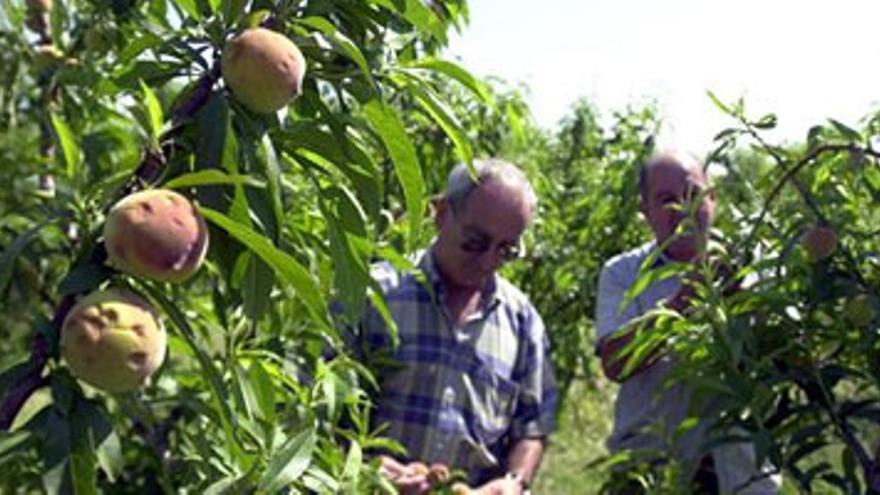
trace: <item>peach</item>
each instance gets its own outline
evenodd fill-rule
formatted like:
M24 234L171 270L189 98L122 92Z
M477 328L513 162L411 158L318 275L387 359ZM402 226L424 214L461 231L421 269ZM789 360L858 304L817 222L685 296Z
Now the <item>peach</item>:
M306 68L306 62L299 48L289 39L280 33L263 28L252 28L246 30L226 43L222 53L221 70L223 77L236 99L252 111L260 113L269 113L276 112L302 93L302 83Z
M126 393L140 388L165 360L167 336L155 309L140 296L123 289L109 289L91 293L76 304L67 315L62 326L60 344L61 353L71 371L75 376L99 389L113 393Z
M208 232L206 223L193 204L184 196L171 190L155 189L131 194L121 200L110 210L104 228L104 239L108 255L108 264L122 271L138 276L159 281L181 282L193 275L202 264L208 247Z
M836 233L831 227L818 225L812 227L805 232L801 240L803 246L812 260L817 261L831 256L836 250L838 241Z

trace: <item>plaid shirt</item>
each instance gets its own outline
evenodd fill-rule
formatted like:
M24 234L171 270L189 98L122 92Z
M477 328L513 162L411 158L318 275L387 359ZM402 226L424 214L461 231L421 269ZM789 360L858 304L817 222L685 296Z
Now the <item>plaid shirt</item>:
M498 275L483 293L481 308L458 328L454 328L444 308L444 293L429 250L417 257L419 270L427 278L426 283L410 273L401 273L385 262L374 266L373 275L384 292L389 310L398 327L399 344L395 349L382 317L372 308L368 309L361 323L361 349L369 356L384 356L375 367L381 388L377 398L374 423L387 425L386 435L400 442L408 449L409 459L425 462L441 462L468 471L472 482L482 482L503 472L509 447L518 439L545 437L553 431L557 396L543 323L538 313L522 292Z

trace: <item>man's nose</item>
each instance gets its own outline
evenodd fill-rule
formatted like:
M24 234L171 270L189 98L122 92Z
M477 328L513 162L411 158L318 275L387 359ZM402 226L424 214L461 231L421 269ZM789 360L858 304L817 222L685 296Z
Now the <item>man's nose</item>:
M481 269L485 272L493 272L502 266L504 260L500 253L500 250L494 246L490 249L481 255L479 261Z

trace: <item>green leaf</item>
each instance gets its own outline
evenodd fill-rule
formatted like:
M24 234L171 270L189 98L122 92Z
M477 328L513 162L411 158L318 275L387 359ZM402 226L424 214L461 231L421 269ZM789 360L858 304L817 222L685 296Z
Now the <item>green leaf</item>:
M240 425L242 419L247 418L249 421L254 419L254 412L257 407L257 402L256 397L251 387L244 368L241 364L236 364L233 368L235 378L234 383L237 387L232 389L235 395L237 410L244 412L238 414Z
M859 142L863 140L862 136L857 131L834 119L829 119L829 121L838 133L842 135L847 140Z
M254 321L258 321L269 307L271 301L270 297L275 281L274 273L270 267L261 259L250 255L242 286L243 306L244 311L248 318Z
M160 46L163 42L162 38L155 34L147 30L142 30L136 33L136 37L131 40L127 40L125 47L119 54L119 59L122 66L126 65L133 60L139 55L146 50ZM195 1L193 0L181 0L184 1Z
M97 482L96 456L93 443L90 437L91 429L89 428L90 416L95 413L94 408L83 407L84 403L83 399L77 399L75 408L70 416L71 449L69 459L70 474L75 495L89 495L98 493Z
M62 150L66 166L66 177L71 178L74 176L76 168L80 165L82 158L81 151L77 143L71 130L62 117L53 113L50 117L57 139Z
M67 460L71 447L70 426L66 418L60 415L56 409L47 409L44 423L39 431L43 439L40 446L42 462L46 470L43 474L43 489L50 494L57 494L61 492L65 482L70 480L65 475L67 471ZM37 418L42 417L38 414Z
M346 221L329 210L322 203L321 208L327 223L328 235L330 242L330 252L333 262L334 285L350 321L355 321L362 309L366 289L370 281L369 268L365 260L351 241L356 235L347 231L341 222ZM349 217L347 221L353 221Z
M469 164L473 162L473 153L469 138L456 117L440 98L426 82L415 78L411 78L411 83L406 86L422 107L443 130L452 141L459 156L462 161Z
M316 322L329 326L326 314L326 302L308 272L296 259L272 245L270 241L250 228L235 221L219 212L203 207L199 207L200 212L210 221L223 229L240 242L246 246L266 262L276 273L284 283L294 288L298 296L303 300Z
M443 23L429 7L421 0L372 0L372 3L379 5L399 14L421 32L431 36L438 40L441 44L445 44L447 40L446 32L446 28Z
M758 121L753 123L754 127L761 129L771 129L776 127L777 123L777 116L772 113L762 116Z
M372 100L364 106L365 114L382 141L391 157L399 181L403 189L409 222L409 226L407 238L407 249L411 250L418 236L422 223L424 211L424 182L414 146L396 112L379 100Z
M95 449L98 464L112 483L121 473L125 464L121 448L120 440L113 429L110 419L100 404L90 401L84 401L80 400L74 414L85 419L89 434L90 445Z
M281 188L280 184L281 170L278 160L272 141L267 134L263 134L257 153L258 162L262 166L262 170L268 181L268 188L266 195L272 210L275 222L270 230L275 233L272 240L277 244L280 239L280 234L282 227L282 220L284 215L281 197Z
M476 96L480 98L483 102L495 108L495 101L491 94L486 88L486 86L469 72L460 66L450 61L446 60L428 57L416 60L406 65L406 67L426 69L441 73L457 81L472 92Z
M319 363L317 374L318 378L318 388L321 392L327 409L327 417L334 421L338 418L337 414L340 410L337 408L338 400L337 387L338 379L332 368L321 363Z
M254 360L248 368L248 375L251 386L255 394L256 402L263 419L270 424L274 424L276 419L275 408L275 387L271 377L265 368L265 366L261 360Z
M90 260L81 260L74 265L68 272L59 285L58 291L61 296L88 292L94 289L113 275L114 271L110 268L104 265L97 264Z
M625 293L621 303L621 309L627 307L630 303L650 286L660 281L674 277L686 272L690 266L686 263L672 262L655 269L645 269L643 265L636 280ZM652 261L649 258L646 262Z
M372 218L377 218L381 205L381 176L371 156L364 151L351 131L347 132L338 131L333 133L321 130L316 123L307 122L291 126L291 128L279 134L281 141L279 148L288 153L283 158L290 168L301 168L300 157L313 162L325 169L334 168L338 169L350 179L357 191L358 197Z
M356 63L367 80L372 84L374 82L368 62L357 46L346 36L337 30L335 26L327 20L321 17L307 17L296 21L300 23L315 29L319 31L327 37L329 42Z
M165 183L163 187L173 189L177 189L201 186L216 185L233 185L238 184L258 188L266 188L266 183L250 175L244 174L238 174L234 175L228 174L218 169L208 169L189 173L178 176Z
M154 149L158 149L164 121L164 113L162 109L161 104L155 94L143 81L139 81L141 89L143 93L145 107L147 111L147 115L149 119L149 134L151 138L152 145Z
M201 13L198 7L196 0L173 0L175 4L191 17L196 20L200 20L202 18Z
M243 16L247 2L247 0L222 0L222 12L227 26L232 26Z
M242 28L253 28L258 27L267 19L272 16L272 12L268 10L264 9L260 9L249 13L247 15L242 23Z
M51 220L38 224L17 237L6 249L0 259L0 295L4 292L12 276L16 260L28 243L32 241L40 232L46 226L56 222L56 220Z
M203 495L221 495L229 493L233 493L231 490L238 480L238 476L232 475L221 479L208 486Z
M324 198L331 202L334 208L336 218L344 230L359 237L367 237L367 216L354 194L346 187L341 184L338 186L331 187L323 191L325 193Z
M208 0L208 4L211 10L211 13L215 13L219 11L221 7L222 0Z
M2 462L7 455L13 454L23 448L29 446L29 442L32 438L32 433L28 431L17 431L13 432L0 432L0 462Z
M342 475L342 480L352 492L356 491L361 469L363 465L363 454L361 446L358 442L353 440L351 443Z
M227 447L237 459L242 454L232 426L234 416L228 402L228 396L225 384L220 373L215 366L210 356L198 345L195 333L190 326L187 318L181 310L178 305L169 300L162 292L149 285L142 286L160 306L178 329L192 352L197 359L204 375L210 385L215 409L219 414L221 425L225 434Z
M272 457L259 485L259 490L265 492L275 492L298 479L303 474L310 464L316 443L316 435L314 429L309 428L291 439Z
M734 117L737 115L728 106L721 102L721 101L712 91L706 90L707 95L715 106L721 111L726 114Z

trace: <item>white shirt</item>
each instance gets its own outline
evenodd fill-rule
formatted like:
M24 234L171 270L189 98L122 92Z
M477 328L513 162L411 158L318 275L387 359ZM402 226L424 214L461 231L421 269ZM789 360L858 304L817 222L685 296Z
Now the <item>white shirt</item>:
M689 393L681 383L664 388L664 380L673 364L670 357L666 356L655 364L630 376L620 387L615 405L614 429L607 445L612 452L628 449L657 449L696 465L707 424L697 426L683 435L675 435L675 429L686 417L689 404ZM626 292L636 279L642 264L657 247L653 241L614 257L605 263L600 276L596 314L597 344L635 318L656 307L658 303L674 295L680 287L678 276L660 280L649 286L621 311L620 306ZM730 493L756 474L754 451L750 444L726 444L712 450L721 493ZM781 481L776 477L762 479L735 493L768 495L778 493ZM659 263L666 261L660 256Z

